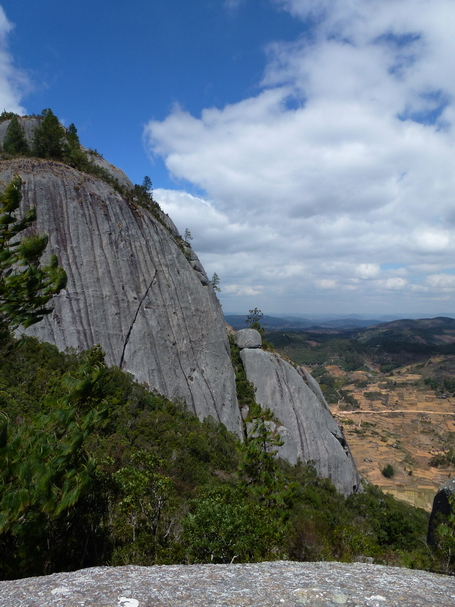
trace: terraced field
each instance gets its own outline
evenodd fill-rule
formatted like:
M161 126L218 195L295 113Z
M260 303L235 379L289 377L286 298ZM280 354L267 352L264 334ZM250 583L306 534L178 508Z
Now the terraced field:
M357 400L360 408L346 411L346 405L343 401L331 406L332 413L343 429L361 475L384 490L414 505L430 510L434 496L439 487L455 474L455 466L437 467L430 466L430 461L435 455L447 453L450 447L455 448L455 396L440 397L432 390L422 388L422 374L418 372L416 364L404 367L387 376L378 375L373 382L370 374L360 371L348 375L334 365L325 369L335 376L344 378L350 381L342 388ZM394 474L390 479L384 476L381 471L389 464L394 468ZM368 386L361 388L355 385L363 379L368 380Z

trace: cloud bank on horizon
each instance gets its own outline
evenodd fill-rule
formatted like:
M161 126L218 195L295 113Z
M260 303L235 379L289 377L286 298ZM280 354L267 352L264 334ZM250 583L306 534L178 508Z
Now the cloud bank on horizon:
M195 117L177 105L164 120L152 120L145 126L144 139L151 154L162 158L177 182L197 187L198 196L182 190L156 190L154 195L182 232L191 229L194 246L209 273L216 271L221 279L221 300L226 311L241 311L256 306L271 312L408 312L425 314L453 311L455 289L454 238L455 208L454 146L455 50L455 1L446 0L275 0L275 5L302 21L302 35L292 43L274 42L266 48L267 64L256 95L220 108L208 107ZM226 2L232 10L239 2Z

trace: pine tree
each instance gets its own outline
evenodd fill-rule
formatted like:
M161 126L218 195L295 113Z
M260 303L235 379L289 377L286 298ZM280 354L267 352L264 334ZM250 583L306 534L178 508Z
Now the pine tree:
M39 321L53 309L46 307L51 298L66 286L66 273L58 264L58 259L54 254L46 266L41 266L41 258L47 245L48 239L46 235L41 236L37 234L19 238L19 234L32 226L36 218L36 211L32 207L19 220L15 214L19 207L22 198L21 187L22 183L20 177L15 177L0 196L0 330L3 334L20 326L27 327Z
M23 129L19 122L18 117L14 114L8 126L3 143L3 147L6 152L13 155L21 154L24 155L29 152L29 147L25 137Z
M89 493L97 478L97 462L88 456L84 446L88 437L108 413L103 405L104 376L105 372L104 355L98 346L88 352L76 375L66 376L67 395L48 399L45 406L49 413L35 415L27 424L10 424L6 415L0 415L0 554L0 577L16 577L49 573L61 567L77 568L78 564L82 566L87 555L85 541L89 541L84 515L80 516L77 506ZM96 518L102 516L102 512L91 513Z
M213 288L216 292L221 292L221 288L219 287L220 279L216 272L215 272L212 277L211 281L210 281Z
M274 427L273 414L269 409L262 410L257 404L252 410L246 420L249 427L247 437L242 447L242 457L239 465L238 474L241 486L248 492L255 496L260 502L265 504L270 508L279 506L285 499L287 492L283 476L276 458L279 447L284 444Z
M33 141L33 154L41 158L50 158L59 160L63 159L65 151L66 135L65 130L56 117L50 109L46 109L42 111L43 120L40 127L36 128Z

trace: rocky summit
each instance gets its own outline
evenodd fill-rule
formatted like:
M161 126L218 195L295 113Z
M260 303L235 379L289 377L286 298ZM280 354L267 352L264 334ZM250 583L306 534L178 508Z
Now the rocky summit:
M77 572L56 574L39 578L0 582L0 604L4 607L276 607L339 607L449 607L455 604L455 584L452 577L412 570L358 563L351 564L327 562L305 563L277 561L264 563L236 565L176 565L147 567L131 566L112 568L104 567L81 570Z
M49 234L48 254L56 253L68 276L67 288L55 298L53 313L29 329L29 333L62 349L71 348L81 351L99 344L105 352L107 364L118 366L159 394L181 401L201 419L211 416L243 439L246 432L237 400L235 377L224 318L214 289L192 247L181 237L171 219L156 207L153 212L136 204L123 193L134 186L123 172L92 152L92 161L122 186L116 188L101 178L54 160L24 157L5 159L0 162L0 184L4 187L16 175L22 177L23 207L35 206L37 210L37 231ZM292 462L314 460L318 473L332 480L337 489L346 495L359 490L360 478L342 433L334 421L315 381L279 357L262 350L260 336L252 330L238 341L248 380L254 384L258 403L273 410L277 430L284 442L280 455ZM40 117L20 118L26 138L31 142ZM7 120L0 124L0 144L9 126Z

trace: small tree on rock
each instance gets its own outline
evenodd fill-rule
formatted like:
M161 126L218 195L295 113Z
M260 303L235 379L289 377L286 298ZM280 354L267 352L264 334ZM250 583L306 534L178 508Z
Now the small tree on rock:
M216 272L215 272L212 277L211 281L210 281L213 288L216 292L221 292L221 288L219 287L220 279Z
M63 159L65 151L66 133L64 128L50 109L46 109L42 111L43 120L40 127L36 128L33 141L33 154L41 158L50 158L59 160Z
M265 331L260 322L264 315L258 308L255 308L251 310L250 309L245 322L251 329L255 329L260 333L262 337L264 337Z
M29 147L22 127L19 122L18 118L15 114L11 119L10 123L8 126L3 143L3 147L6 152L13 155L19 155L17 154L26 155L29 151Z

